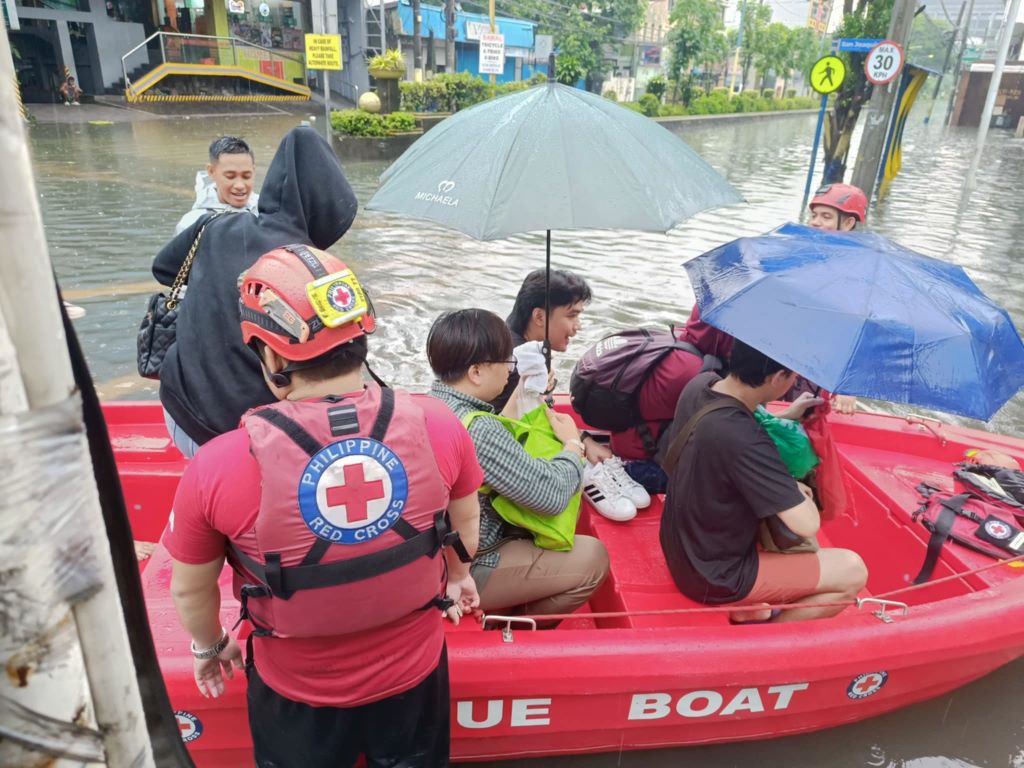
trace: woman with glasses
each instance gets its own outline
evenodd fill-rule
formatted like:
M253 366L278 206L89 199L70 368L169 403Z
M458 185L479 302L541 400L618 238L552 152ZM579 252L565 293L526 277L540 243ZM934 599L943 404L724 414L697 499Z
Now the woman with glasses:
M547 411L553 433L562 444L562 451L547 460L530 455L496 416L490 402L502 392L514 367L512 335L502 318L484 309L466 309L440 315L433 324L427 342L428 359L436 378L430 393L447 404L464 422L483 411L486 415L472 418L468 428L490 494L481 494L480 544L471 571L479 590L482 610L489 612L514 610L527 615L570 613L586 602L608 574L608 555L602 543L595 538L576 534L571 550L557 551L537 547L530 532L507 523L494 509L491 495L499 495L536 514L554 516L564 513L581 490L585 458L579 431L570 415ZM556 626L557 620L544 626Z

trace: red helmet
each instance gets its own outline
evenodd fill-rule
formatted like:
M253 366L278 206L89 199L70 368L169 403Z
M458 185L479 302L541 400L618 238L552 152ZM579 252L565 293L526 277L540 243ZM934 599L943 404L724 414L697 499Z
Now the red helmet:
M248 346L254 338L261 340L277 353L289 361L306 361L314 359L345 343L375 330L375 320L372 306L354 273L340 260L328 253L305 245L298 244L280 247L263 255L241 277L240 317L243 340Z
M831 207L845 214L853 216L860 222L865 222L867 206L867 198L861 189L852 185L840 183L825 185L817 191L809 204L809 208L819 205Z

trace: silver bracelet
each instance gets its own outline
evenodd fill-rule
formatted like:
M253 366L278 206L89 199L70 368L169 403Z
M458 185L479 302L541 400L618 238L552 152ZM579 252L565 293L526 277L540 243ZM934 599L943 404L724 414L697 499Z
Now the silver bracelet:
M191 642L191 652L195 659L200 660L205 660L217 657L227 646L230 640L227 630L222 625L221 630L221 636L214 645L206 649L202 650L197 649L194 639Z

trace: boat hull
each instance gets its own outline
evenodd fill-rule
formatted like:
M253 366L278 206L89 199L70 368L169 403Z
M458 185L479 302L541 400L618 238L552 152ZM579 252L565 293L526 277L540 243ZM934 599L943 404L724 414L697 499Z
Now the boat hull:
M703 611L674 589L657 544L659 503L627 525L610 523L588 509L580 519L584 530L606 542L613 573L583 612L554 631L482 631L474 621L446 628L450 662L453 759L467 761L660 748L779 737L823 729L868 718L938 696L992 672L1024 654L1024 569L1004 564L959 579L955 574L992 565L991 559L946 549L933 578L947 581L893 596L910 607L879 617L871 601L827 621L735 627L728 624L725 613ZM945 473L965 447L995 447L1024 457L1024 441L944 426L941 440L918 424L889 416L836 421L835 430L853 482L860 519L827 523L822 536L861 551L873 575L864 597L906 588L923 555L927 532L908 517L914 501L913 483ZM226 695L212 701L201 697L194 686L187 636L178 622L169 593L170 559L160 546L141 571L159 659L184 737L198 767L252 766L242 675L229 683ZM107 415L137 538L157 539L163 527L183 461L167 440L155 405L107 405ZM238 615L227 572L221 578L223 624L231 627Z

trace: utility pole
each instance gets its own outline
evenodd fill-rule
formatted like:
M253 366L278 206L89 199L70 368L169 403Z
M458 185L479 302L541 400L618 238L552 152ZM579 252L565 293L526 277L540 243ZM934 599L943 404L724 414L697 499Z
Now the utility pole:
M413 19L413 52L414 74L414 82L420 82L423 80L423 73L422 50L420 0L411 0Z
M0 442L0 545L4 553L4 598L0 607L0 649L11 679L0 697L4 735L4 763L12 765L69 764L102 763L113 768L151 768L155 763L94 475L66 341L34 183L28 143L15 95L15 70L6 30L0 30L0 163L6 181L0 193L0 219L6 249L0 268Z
M448 73L456 73L455 32L455 0L445 0L445 22L446 26L445 35L445 71Z
M870 110L862 137L852 181L852 184L862 189L870 202L876 182L883 148L892 114L899 79L898 75L893 81L884 86L874 86L873 92L869 106ZM916 0L895 0L892 16L888 32L887 39L897 43L904 49L904 67L905 65L907 42L909 38L916 9Z
M933 95L928 114L924 120L925 124L930 123L931 115L941 87L942 81L948 69L949 63L952 53L963 19L966 8L966 2L962 2L955 28L950 31L950 39L948 44L941 71L937 79Z
M742 0L741 7L741 17L739 26L737 30L737 44L734 56L733 67L729 88L729 95L731 99L734 95L737 72L740 64L740 52L742 47L742 43L746 10L746 0Z
M948 103L946 117L947 126L953 117L953 109L961 78L962 72L962 63L964 55L969 43L971 26L973 18L974 6L974 0L968 0L968 4L961 42L958 53L954 73L953 84Z

